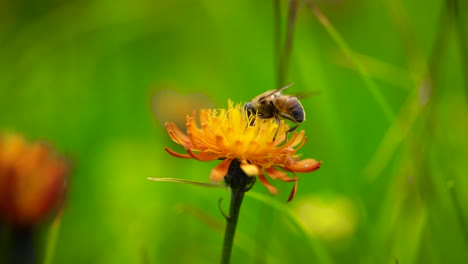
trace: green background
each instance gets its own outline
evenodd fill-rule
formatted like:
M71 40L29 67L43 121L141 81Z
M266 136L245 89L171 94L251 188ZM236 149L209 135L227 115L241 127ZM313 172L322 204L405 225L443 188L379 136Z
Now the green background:
M66 209L57 236L52 263L218 263L220 258L223 236L224 220L217 206L219 197L226 212L230 193L226 190L147 181L146 177L173 177L209 182L209 171L218 163L179 159L166 154L164 147L182 151L169 137L152 112L151 100L158 89L170 87L183 94L204 93L219 107L226 107L228 98L243 103L264 91L277 88L277 82L272 1L228 1L198 0L152 1L148 0L48 1L2 1L0 7L0 130L22 134L30 140L48 140L73 163ZM340 35L333 35L333 29L322 25L309 8L302 3L298 15L288 81L296 83L287 92L320 91L320 95L302 100L308 119L299 129L305 129L309 140L299 153L323 161L323 167L314 173L301 175L297 197L289 204L284 203L292 186L282 182L272 182L279 190L279 196L271 196L259 182L244 200L232 257L234 263L468 263L468 192L467 164L468 152L468 92L467 1L424 1L322 0L316 3ZM38 244L46 244L50 225L47 221ZM281 1L283 27L286 22L287 1Z

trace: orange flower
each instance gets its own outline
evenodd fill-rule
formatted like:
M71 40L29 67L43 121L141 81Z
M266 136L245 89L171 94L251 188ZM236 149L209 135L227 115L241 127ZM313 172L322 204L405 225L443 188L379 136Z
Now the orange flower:
M68 174L68 164L64 159L56 155L48 145L41 143L28 143L21 137L17 135L0 135L0 222L3 222L16 225L30 225L38 222L61 202L65 191L66 177Z
M231 160L239 159L241 169L249 176L257 176L264 186L273 194L277 194L276 188L268 182L264 172L272 179L295 183L289 199L292 199L297 189L297 179L295 172L312 172L320 167L321 162L314 159L306 159L300 160L296 153L307 141L304 130L293 133L288 140L286 133L290 127L282 121L278 124L274 119L261 119L253 115L249 117L240 104L235 105L229 100L229 109L201 109L200 114L200 126L193 116L187 116L186 135L173 123L166 122L166 128L172 140L185 148L188 154L177 153L167 148L165 150L172 155L181 158L193 158L201 161L222 160L211 172L210 179L218 182L226 176ZM294 177L289 177L284 171L292 172ZM280 168L285 171L278 170Z

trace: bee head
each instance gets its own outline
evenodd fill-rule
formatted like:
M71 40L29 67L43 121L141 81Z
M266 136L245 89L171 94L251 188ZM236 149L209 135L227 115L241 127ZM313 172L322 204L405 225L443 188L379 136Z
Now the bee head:
M254 113L254 109L252 108L252 104L250 100L249 102L248 102L244 105L244 109L247 113L248 117L249 117Z
M244 106L244 110L248 110L252 111L252 108L251 101L247 102Z

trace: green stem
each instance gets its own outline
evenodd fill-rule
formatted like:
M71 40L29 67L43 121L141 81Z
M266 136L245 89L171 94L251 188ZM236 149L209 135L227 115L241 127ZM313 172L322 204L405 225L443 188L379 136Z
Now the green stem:
M290 0L289 5L289 9L287 29L286 36L283 53L281 55L279 64L280 63L278 71L278 87L285 85L289 67L289 63L293 46L293 40L295 24L299 6L299 0Z
M386 99L378 88L374 81L369 77L370 75L367 69L356 57L349 46L327 18L315 4L312 0L307 0L306 2L315 16L338 46L351 61L356 67L364 81L368 89L375 99L379 104L381 106L382 110L389 122L393 122L395 115L387 100Z
M467 52L468 39L466 36L467 29L465 23L463 23L463 18L462 16L463 12L468 10L465 4L465 10L460 10L460 6L461 4L459 0L448 0L449 10L453 16L454 22L454 27L457 39L460 56L462 72L467 72L468 68L468 50ZM465 74L463 74L465 89L465 98L468 102L468 76Z
M240 161L234 159L230 164L228 172L225 178L226 183L230 186L231 190L231 195L230 212L228 217L226 217L227 224L226 225L224 241L222 255L221 263L226 264L230 263L232 248L237 224L240 210L242 202L245 192L249 190L253 184L255 179L254 177L250 177L245 174L240 167Z
M225 264L230 263L230 258L232 250L233 241L236 229L240 209L244 195L243 191L236 190L232 190L231 193L230 216L227 220L227 223L225 231L224 243L223 248L222 259L221 263Z
M274 61L275 59L274 69L275 73L278 73L279 73L280 64L281 60L281 8L281 4L280 0L273 0L273 22L274 28L273 32L274 46ZM282 85L280 78L278 74L278 82L277 87L281 87Z
M47 239L43 264L51 264L53 261L53 257L55 252L57 240L60 228L60 225L62 220L63 212L64 208L62 206L62 208L57 215L54 220L50 228Z
M9 242L9 249L7 261L6 263L23 264L30 264L35 263L36 256L35 251L34 240L35 228L32 226L24 226L20 227L13 227L10 234L11 238Z

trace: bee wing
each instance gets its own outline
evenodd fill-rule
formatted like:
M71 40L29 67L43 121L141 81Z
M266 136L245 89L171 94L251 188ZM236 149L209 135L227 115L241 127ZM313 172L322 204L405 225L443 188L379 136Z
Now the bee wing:
M320 93L321 95L321 91L298 91L300 92L288 93L288 95L291 95L299 99L301 99L319 95ZM294 83L290 83L276 90L271 93L272 94L276 92L281 92L294 85Z
M289 83L291 84L288 84L279 88L280 89L275 90L275 92L281 92L285 90L295 84L293 83Z
M289 94L299 99L309 98L312 97L320 95L323 92L321 91L300 91L295 93Z
M164 126L165 122L173 122L180 128L185 127L187 115L191 115L195 111L197 111L203 108L214 108L214 105L208 97L202 93L185 94L179 93L172 89L159 89L154 95L152 99L152 110L156 118L161 125Z
M276 94L281 94L282 91L292 86L295 83L291 83L287 85L286 85L275 90L271 90L257 96L255 99L258 99L259 102L265 102L265 100L270 99L271 99L270 97Z

